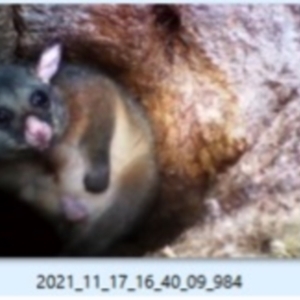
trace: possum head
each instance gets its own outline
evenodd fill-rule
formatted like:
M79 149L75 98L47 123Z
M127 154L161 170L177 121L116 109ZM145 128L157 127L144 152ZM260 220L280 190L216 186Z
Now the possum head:
M0 158L5 158L17 157L23 154L30 153L34 150L39 152L47 150L56 140L60 138L64 131L67 123L67 112L65 104L58 91L50 84L51 80L57 72L59 67L61 54L61 49L60 45L54 45L43 52L35 68L32 69L16 65L9 65L0 67Z

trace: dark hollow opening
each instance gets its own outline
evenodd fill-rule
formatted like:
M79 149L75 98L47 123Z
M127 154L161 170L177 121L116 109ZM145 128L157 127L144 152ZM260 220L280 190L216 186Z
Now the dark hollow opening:
M57 255L61 246L61 242L54 229L51 225L28 205L24 204L8 194L1 192L0 195L0 256L5 257L45 257Z

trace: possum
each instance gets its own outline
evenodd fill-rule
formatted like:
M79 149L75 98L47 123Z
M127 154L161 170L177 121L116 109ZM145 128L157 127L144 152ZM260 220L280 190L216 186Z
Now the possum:
M158 187L158 175L153 135L150 122L140 105L112 79L98 70L81 65L61 64L62 46L57 44L44 49L36 66L32 67L13 65L0 67L0 189L8 190L35 207L54 223L63 240L62 256L94 256L105 255L114 244L131 232L146 215L154 201Z

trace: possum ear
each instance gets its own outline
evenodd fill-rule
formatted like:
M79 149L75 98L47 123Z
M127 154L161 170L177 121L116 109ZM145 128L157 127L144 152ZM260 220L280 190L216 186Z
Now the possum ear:
M37 77L43 81L45 83L49 83L52 77L54 76L58 69L60 64L61 56L61 46L60 44L56 44L43 51L36 67L36 73Z

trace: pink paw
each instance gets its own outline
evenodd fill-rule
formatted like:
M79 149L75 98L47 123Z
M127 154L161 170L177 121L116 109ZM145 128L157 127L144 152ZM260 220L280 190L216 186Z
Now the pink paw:
M61 199L62 207L65 217L70 221L76 222L77 221L81 221L87 217L88 215L88 211L86 205L81 201L75 197L71 196L63 196Z

